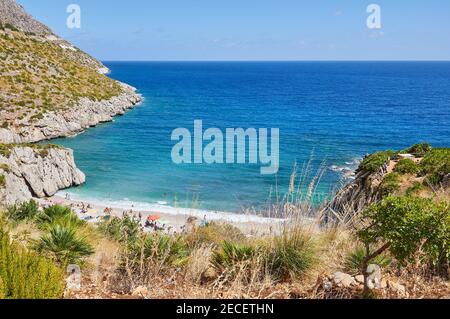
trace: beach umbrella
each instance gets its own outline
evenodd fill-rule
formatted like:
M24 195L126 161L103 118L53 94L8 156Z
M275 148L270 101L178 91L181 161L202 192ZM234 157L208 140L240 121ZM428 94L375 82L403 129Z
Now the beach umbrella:
M151 221L156 221L160 219L161 217L158 215L152 215L148 217L148 220Z

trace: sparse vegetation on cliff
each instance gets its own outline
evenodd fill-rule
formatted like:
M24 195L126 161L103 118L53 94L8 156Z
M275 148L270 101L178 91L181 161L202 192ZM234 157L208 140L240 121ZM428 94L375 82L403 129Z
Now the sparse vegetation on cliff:
M365 158L361 164L360 163L359 171L363 171L371 173L374 173L380 170L384 165L388 164L391 158L394 153L393 151L381 151L383 152L378 152L371 155Z
M0 32L0 115L5 126L17 119L27 118L31 121L43 118L46 113L54 111L63 111L76 105L81 98L87 98L93 101L107 100L122 93L122 89L116 81L98 73L95 69L79 63L66 54L66 50L56 43L30 36L18 31Z

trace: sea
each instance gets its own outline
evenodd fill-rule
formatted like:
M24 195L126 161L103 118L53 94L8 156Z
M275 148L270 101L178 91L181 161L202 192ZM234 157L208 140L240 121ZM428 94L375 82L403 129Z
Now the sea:
M413 144L426 141L437 147L450 147L450 62L105 62L111 77L134 86L145 98L139 106L111 122L100 125L72 138L59 139L51 142L74 149L77 166L87 175L87 182L82 186L63 191L75 199L101 203L115 207L137 207L150 210L163 207L171 207L237 213L252 211L260 212L282 201L289 193L318 204L330 198L338 188L353 178L352 173L364 156L375 151L390 149L403 149ZM193 133L195 120L202 120L203 129L217 128L224 132L230 128L279 129L279 171L275 174L261 175L261 163L227 164L176 164L172 158L172 149L178 143L171 138L175 129L183 128Z

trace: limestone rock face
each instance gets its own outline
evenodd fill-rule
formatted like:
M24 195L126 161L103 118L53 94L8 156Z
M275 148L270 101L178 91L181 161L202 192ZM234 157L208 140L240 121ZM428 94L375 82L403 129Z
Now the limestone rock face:
M31 32L42 35L48 35L53 33L48 27L32 18L28 13L27 14L21 5L17 4L15 0L0 0L0 23L5 24L9 24L22 31L27 32Z
M59 148L49 148L44 151L36 148L26 147L13 147L10 156L0 155L0 175L4 176L4 184L0 189L0 196L2 204L9 205L19 202L27 201L34 197L40 198L54 195L58 190L80 185L85 182L85 175L77 168L75 164L72 150Z
M136 93L136 89L128 85L122 83L123 93L111 99L97 102L85 98L81 99L78 105L65 112L50 112L45 114L44 118L35 122L24 121L18 125L7 129L0 129L0 143L30 143L62 137L66 137L73 136L82 132L88 128L92 127L104 122L112 121L114 116L121 115L138 104L142 99L141 95Z
M332 202L326 207L324 216L325 216L327 222L339 221L345 223L363 210L371 204L380 200L381 196L379 192L379 187L388 171L388 165L384 165L378 172L372 173L361 171L357 173L355 180L340 190L336 195Z

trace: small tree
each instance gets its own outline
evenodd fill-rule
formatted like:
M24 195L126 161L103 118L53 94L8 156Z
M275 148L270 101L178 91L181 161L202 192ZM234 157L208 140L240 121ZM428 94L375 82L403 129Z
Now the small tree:
M425 253L425 258L440 267L449 261L450 253L450 205L446 202L436 204L430 199L403 197L388 197L383 201L368 208L362 215L362 228L356 233L365 246L365 256L362 267L362 272L364 276L364 297L369 295L367 268L371 260L387 251L402 264L413 260L416 252L421 251Z

